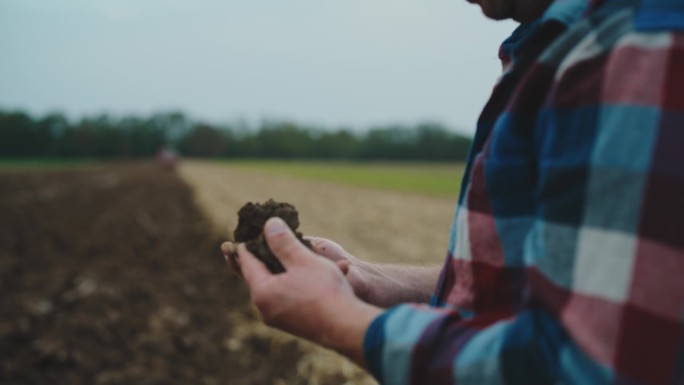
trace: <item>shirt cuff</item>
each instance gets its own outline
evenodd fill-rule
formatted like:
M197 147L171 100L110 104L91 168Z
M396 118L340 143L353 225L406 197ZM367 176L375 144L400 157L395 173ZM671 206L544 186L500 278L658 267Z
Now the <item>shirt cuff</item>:
M385 341L385 323L394 309L390 309L374 319L366 332L364 340L364 356L368 370L376 379L379 383L383 384L382 367L382 351Z
M425 305L409 304L403 304L390 309L376 318L371 324L366 332L364 340L364 356L369 372L382 384L392 385L408 383L408 378L410 374L416 346L420 344L421 338L428 327L435 321L445 316L443 312Z

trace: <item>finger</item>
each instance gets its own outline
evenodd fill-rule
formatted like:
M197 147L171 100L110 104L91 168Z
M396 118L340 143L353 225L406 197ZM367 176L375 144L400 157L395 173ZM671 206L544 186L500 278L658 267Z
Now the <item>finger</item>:
M235 246L232 242L224 242L221 246L221 250L227 263L228 263L231 269L239 278L244 279L241 270L237 256L237 252Z
M226 260L228 263L231 269L239 278L244 279L244 277L240 265L239 261L237 257L237 253L235 253L228 255L224 255Z
M221 244L221 251L222 251L224 255L230 255L236 252L235 247L235 245L231 242L225 242Z
M268 246L273 253L281 262L285 267L305 261L307 257L314 257L313 253L301 243L283 220L277 217L272 217L265 223L264 232Z
M271 277L272 275L265 265L250 252L247 249L245 245L241 243L237 248L237 252L240 259L240 266L244 278L250 287L259 282Z
M314 252L335 262L347 259L345 250L338 244L330 240L325 238L315 237L311 237L310 241Z
M347 260L340 260L336 262L336 264L344 275L348 275L346 274L349 272L350 262Z
M304 236L303 238L311 243L312 249L312 250L318 254L321 254L321 251L323 251L325 247L324 246L325 238L316 237L310 236Z

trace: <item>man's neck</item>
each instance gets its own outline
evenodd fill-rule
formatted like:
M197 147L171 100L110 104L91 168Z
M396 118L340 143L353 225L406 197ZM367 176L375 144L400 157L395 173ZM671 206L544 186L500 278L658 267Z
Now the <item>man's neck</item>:
M540 18L548 8L554 0L517 0L515 8L515 12L513 19L521 23L529 23L534 21Z

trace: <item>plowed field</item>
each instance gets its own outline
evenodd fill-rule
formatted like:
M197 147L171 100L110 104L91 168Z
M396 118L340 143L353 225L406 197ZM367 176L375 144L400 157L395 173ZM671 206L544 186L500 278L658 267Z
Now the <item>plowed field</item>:
M217 247L235 225L237 209L247 201L263 201L270 198L291 202L299 209L303 233L332 238L358 256L381 262L441 263L454 200L398 193L249 173L210 163L187 162L180 168L181 177L149 165L134 164L96 167L71 170L0 172L0 384L373 384L372 379L339 356L263 326L257 320L243 284L230 274Z
M302 350L297 342L278 340L257 324L243 285L231 275L218 251L220 240L194 203L191 191L176 175L151 166L121 165L69 171L0 172L0 348L0 384L279 384L342 383L356 374L311 372L315 369L303 357Z

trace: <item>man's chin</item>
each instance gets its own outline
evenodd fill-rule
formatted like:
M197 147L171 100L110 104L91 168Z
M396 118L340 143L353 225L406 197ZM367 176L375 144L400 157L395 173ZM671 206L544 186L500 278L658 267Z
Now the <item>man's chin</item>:
M550 4L550 0L467 0L468 2L479 5L484 15L488 18L495 20L499 20L512 19L522 23L533 21L542 15L544 11Z
M502 20L512 18L513 16L514 5L517 0L467 0L468 2L479 5L483 14L488 18L495 20Z
M507 9L503 9L499 7L491 6L490 4L484 3L485 4L480 4L482 12L487 18L495 20L503 20L513 18L514 15Z
M497 21L505 20L514 18L510 15L506 15L499 13L489 13L487 12L483 9L482 11L484 15L485 16L490 19Z

